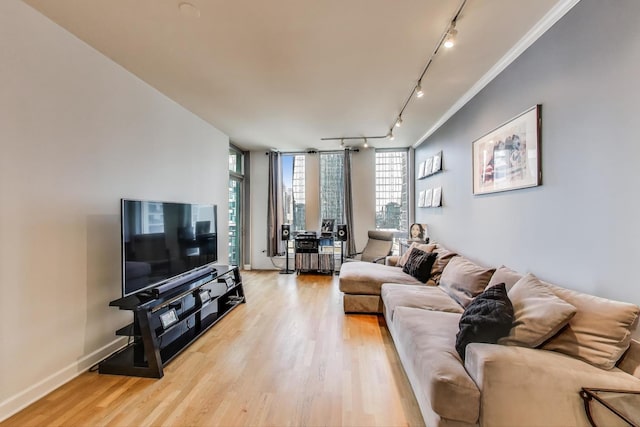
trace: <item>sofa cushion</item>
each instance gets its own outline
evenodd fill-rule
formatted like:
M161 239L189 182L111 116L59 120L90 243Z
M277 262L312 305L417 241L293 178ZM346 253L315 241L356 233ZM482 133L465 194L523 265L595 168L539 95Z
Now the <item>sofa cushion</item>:
M440 287L430 286L416 286L386 283L382 285L381 294L384 305L385 315L388 321L393 320L393 314L396 308L402 306L446 312L458 313L459 314L463 312L462 307L457 303L445 292Z
M416 248L414 248L411 253L408 260L402 268L403 272L409 274L424 283L426 283L430 277L432 267L437 256L437 253L428 253Z
M397 267L403 267L409 258L410 255L414 248L416 248L429 253L435 249L437 245L434 243L429 244L423 243L413 242L409 247L399 259L396 264Z
M465 351L467 344L474 342L485 343L495 343L502 337L508 335L512 325L514 312L512 304L507 295L505 284L501 283L485 290L472 301L464 311L460 319L459 326L459 330L456 336L456 349L463 360L465 359Z
M373 295L380 295L380 290L382 283L391 282L396 283L418 285L425 286L419 280L403 272L401 268L368 262L355 261L342 264L340 271L339 282L340 290L345 293Z
M451 260L453 258L458 254L445 248L441 245L437 244L435 249L432 251L438 254L437 258L432 268L431 277L428 283L430 285L438 285L442 274L445 268Z
M576 308L554 294L551 289L531 274L527 274L509 290L508 295L513 305L515 319L508 336L500 339L499 343L505 345L515 345L533 348L537 347L553 336L570 321L576 312Z
M503 265L496 269L489 282L487 287L491 287L497 284L501 283L505 283L507 290L510 290L523 276L523 275Z
M578 358L603 369L612 369L629 346L632 333L636 326L640 307L633 304L615 301L559 287L546 282L542 282L551 288L555 295L576 307L577 311L566 327L544 344L542 348L560 352Z
M461 256L454 256L444 269L439 284L451 297L464 307L468 306L474 297L483 292L495 270L496 269L482 267Z
M435 311L406 307L397 307L393 318L394 341L406 372L420 406L428 406L442 418L474 424L478 421L480 405L480 393L477 387L464 368L462 361L455 349L455 335L458 329L460 314Z

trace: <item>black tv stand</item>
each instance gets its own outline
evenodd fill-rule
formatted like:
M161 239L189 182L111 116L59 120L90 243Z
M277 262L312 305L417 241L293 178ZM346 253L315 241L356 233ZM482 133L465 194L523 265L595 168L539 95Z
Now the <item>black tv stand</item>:
M116 335L131 337L128 345L101 362L98 369L100 373L159 378L163 377L163 367L220 320L234 308L245 301L244 292L238 266L217 266L202 275L197 275L189 280L163 293L149 292L145 291L110 302L110 306L133 311L133 322L116 331Z

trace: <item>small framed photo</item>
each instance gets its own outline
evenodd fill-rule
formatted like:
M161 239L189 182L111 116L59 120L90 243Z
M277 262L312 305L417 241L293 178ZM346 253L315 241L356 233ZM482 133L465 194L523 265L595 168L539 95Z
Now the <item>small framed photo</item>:
M418 175L418 179L422 178L425 176L425 172L426 162L421 162L419 165Z
M442 188L438 187L433 189L433 196L432 200L431 207L440 207L441 205L441 200Z
M426 195L425 190L421 190L419 194L418 207L424 207L426 198Z
M423 205L423 207L431 207L432 205L432 189L427 189L425 195L425 202Z
M433 156L433 160L432 169L431 173L435 173L440 171L442 168L442 151L440 151L440 152Z
M409 229L409 239L407 240L413 241L420 242L424 242L428 239L427 224L412 223Z
M432 174L433 162L433 157L429 157L428 159L427 157L425 168L425 176L427 176Z

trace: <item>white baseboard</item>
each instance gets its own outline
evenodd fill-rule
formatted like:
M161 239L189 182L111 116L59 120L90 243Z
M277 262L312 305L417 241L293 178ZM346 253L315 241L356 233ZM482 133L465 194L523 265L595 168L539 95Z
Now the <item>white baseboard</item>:
M117 339L88 355L81 358L77 361L53 374L19 393L1 402L0 403L0 423L64 384L85 372L93 366L117 350L126 345L126 338L122 337Z
M243 266L244 270L251 270L251 264L246 264Z

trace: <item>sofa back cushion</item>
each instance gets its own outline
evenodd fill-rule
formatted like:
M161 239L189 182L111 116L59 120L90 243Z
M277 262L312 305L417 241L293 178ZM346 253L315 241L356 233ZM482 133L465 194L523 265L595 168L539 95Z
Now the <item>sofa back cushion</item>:
M491 287L504 282L508 291L523 277L523 275L503 265L501 265L494 273L491 278L487 287Z
M577 311L566 327L544 344L542 349L556 351L578 358L603 369L611 369L629 347L632 333L637 324L640 307L633 304L615 301L562 288L543 281L558 297L576 307Z
M439 285L455 300L463 307L467 307L473 299L485 290L495 270L496 269L482 267L461 256L455 256L446 264L439 281Z
M555 295L552 290L533 275L528 273L508 291L508 295L513 305L515 319L508 336L500 339L499 344L512 345L535 348L541 345L564 327L576 313L576 307L568 303Z
M438 254L437 258L432 268L431 277L428 283L430 285L438 285L443 272L445 268L451 260L458 254L445 248L438 243L433 251Z

